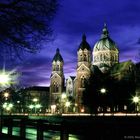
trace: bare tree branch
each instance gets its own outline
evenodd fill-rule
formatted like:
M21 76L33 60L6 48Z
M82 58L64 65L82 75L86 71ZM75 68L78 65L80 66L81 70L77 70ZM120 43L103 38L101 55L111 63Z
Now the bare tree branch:
M36 52L41 48L40 43L40 42L44 40L48 41L51 39L52 31L51 26L51 22L57 10L58 5L57 0L4 0L0 2L0 51L3 52L2 49L5 49L5 52L9 52L11 54L15 56L17 55L20 56L21 52L29 52L31 53Z

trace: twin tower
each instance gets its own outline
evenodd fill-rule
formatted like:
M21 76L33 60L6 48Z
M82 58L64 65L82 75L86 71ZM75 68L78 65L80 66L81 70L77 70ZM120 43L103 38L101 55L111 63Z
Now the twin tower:
M114 64L119 63L119 52L114 41L110 38L107 28L106 24L104 24L104 28L103 28L101 37L94 46L93 51L93 53L91 49L91 48L86 39L85 35L82 36L82 40L77 51L78 63L77 61L76 77L74 77L70 76L67 80L66 78L66 85L65 83L63 70L63 66L64 62L59 50L57 48L56 53L52 61L52 70L50 84L50 104L51 110L56 111L60 111L62 101L61 99L64 92L66 93L68 99L70 97L74 99L72 105L73 103L73 108L75 112L82 112L84 111L84 107L82 105L82 95L85 88L85 81L89 79L91 73L94 73L94 69L95 67L99 69L102 73L106 73Z

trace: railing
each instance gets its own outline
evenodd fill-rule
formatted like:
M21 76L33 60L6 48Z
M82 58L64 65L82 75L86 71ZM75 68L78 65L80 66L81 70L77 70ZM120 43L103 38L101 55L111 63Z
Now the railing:
M19 127L20 129L19 136L22 140L27 138L26 137L26 128L32 127L32 128L36 129L37 134L36 135L36 139L39 140L43 140L44 136L43 132L47 132L50 130L59 132L60 136L60 140L68 140L70 134L78 135L79 136L86 139L91 139L91 137L94 139L104 139L102 140L108 139L110 140L115 139L119 140L120 139L125 139L131 136L135 137L140 139L140 131L139 133L140 127L140 116L63 116L59 116L55 117L54 115L49 121L49 117L45 117L41 119L29 118L27 117L29 116L21 116L23 117L17 116L1 116L0 129L1 134L2 132L2 127L7 127L8 129L8 135L12 135L13 128L15 127Z
M20 128L20 132L19 137L22 139L26 139L26 128L31 127L35 129L36 129L37 133L36 138L38 140L43 140L44 136L43 135L44 132L50 130L55 131L59 131L60 133L60 140L68 140L69 135L66 130L64 126L63 122L58 124L59 123L50 123L46 120L39 119L39 120L36 119L32 120L34 119L29 119L26 117L21 118L11 117L12 116L8 117L9 116L5 117L2 117L1 119L0 126L1 130L0 128L0 132L2 135L2 128L7 126L8 130L7 134L10 136L12 136L12 133L13 127L18 127Z

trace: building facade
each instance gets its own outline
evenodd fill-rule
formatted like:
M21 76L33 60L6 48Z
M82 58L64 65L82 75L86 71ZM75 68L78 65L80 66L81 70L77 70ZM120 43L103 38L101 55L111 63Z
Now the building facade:
M64 90L64 79L63 66L64 62L59 50L58 48L56 51L56 53L52 61L52 71L50 79L51 83L50 84L50 104L51 112L54 112L59 109L56 108L59 106L60 99L62 94Z

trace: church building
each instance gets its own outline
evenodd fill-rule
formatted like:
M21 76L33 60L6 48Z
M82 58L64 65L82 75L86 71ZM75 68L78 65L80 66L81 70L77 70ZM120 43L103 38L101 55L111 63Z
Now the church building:
M116 44L111 38L108 31L106 24L104 24L104 25L100 39L96 42L92 51L91 47L87 41L85 33L82 37L82 40L77 50L77 61L76 76L69 76L66 80L66 84L63 71L63 67L64 61L60 53L59 49L56 50L56 53L52 61L52 71L50 79L50 101L51 111L53 112L57 111L59 112L61 107L63 106L61 105L62 99L62 94L65 93L67 97L67 101L70 99L73 109L74 112L85 112L85 107L82 102L83 94L86 88L86 84L89 80L91 76L91 75L95 75L99 73L104 74L108 74L109 76L117 81L126 80L130 80L133 72L134 74L135 72L135 64L130 60L129 60L125 62L119 62L119 52L118 48ZM123 105L123 108L127 108L126 105Z

